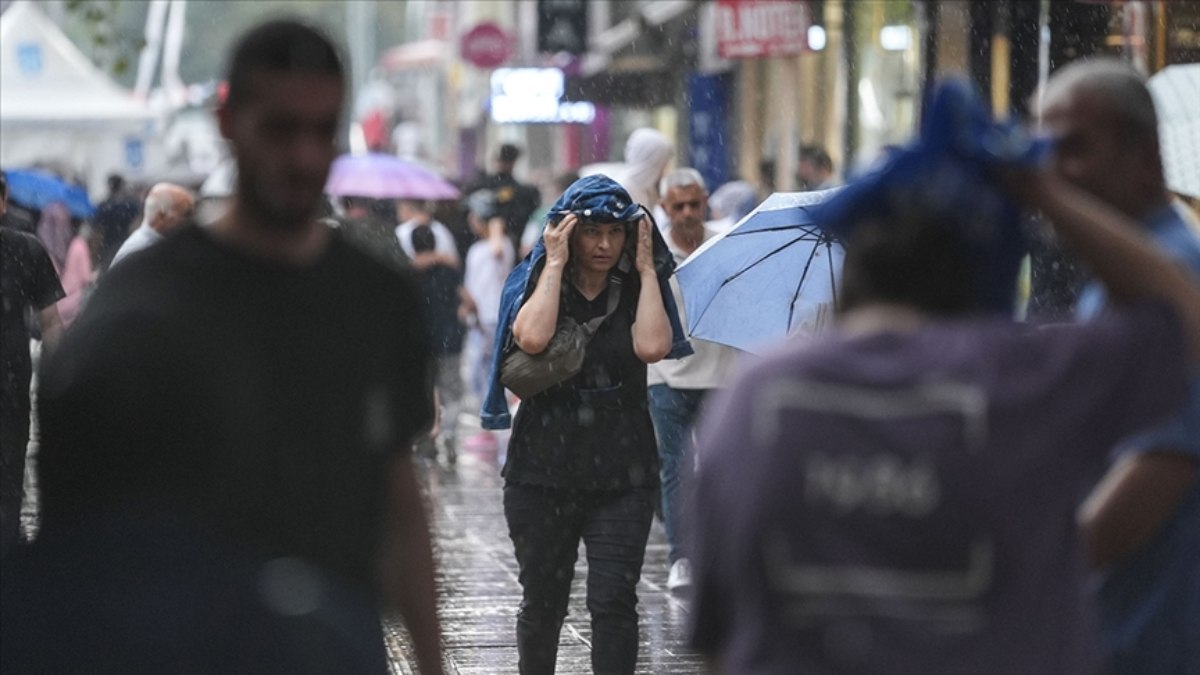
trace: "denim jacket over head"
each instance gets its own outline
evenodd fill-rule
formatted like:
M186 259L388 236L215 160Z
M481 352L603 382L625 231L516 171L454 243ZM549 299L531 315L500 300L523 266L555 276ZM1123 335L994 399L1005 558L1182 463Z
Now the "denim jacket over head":
M481 409L481 425L487 429L505 429L511 426L511 417L504 388L500 381L499 366L506 351L512 344L512 327L519 309L534 288L544 265L546 252L544 238L540 236L529 255L515 267L506 279L502 293L498 329L488 381L488 389ZM575 212L607 221L627 221L639 218L645 209L633 202L626 191L609 177L597 174L582 178L570 186L551 208L548 217L555 218L566 212ZM672 332L672 348L667 358L678 359L692 354L693 350L686 337L668 281L675 267L673 258L657 227L651 226L653 258L661 294Z

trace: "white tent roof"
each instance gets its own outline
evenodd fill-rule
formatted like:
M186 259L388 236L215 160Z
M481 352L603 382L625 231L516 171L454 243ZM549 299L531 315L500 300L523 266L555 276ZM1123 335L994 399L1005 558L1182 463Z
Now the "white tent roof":
M31 0L17 0L0 18L0 119L5 125L21 123L54 123L77 124L127 122L142 123L155 117L145 104L134 99L130 92L119 86L89 60Z

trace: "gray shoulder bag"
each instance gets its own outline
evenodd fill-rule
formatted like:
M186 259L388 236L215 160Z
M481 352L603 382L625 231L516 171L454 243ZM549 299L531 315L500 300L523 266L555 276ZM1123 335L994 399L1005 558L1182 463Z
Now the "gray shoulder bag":
M584 323L580 323L569 317L562 316L562 306L555 332L546 348L538 354L527 354L511 340L501 365L500 380L502 384L522 399L527 399L568 379L581 371L587 346L599 327L616 309L619 304L621 295L621 275L613 274L609 279L607 310L605 314L594 318Z

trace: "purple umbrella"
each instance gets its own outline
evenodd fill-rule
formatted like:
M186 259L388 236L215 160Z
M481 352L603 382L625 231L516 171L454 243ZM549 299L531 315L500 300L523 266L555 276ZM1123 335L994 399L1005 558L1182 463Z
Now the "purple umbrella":
M373 153L360 155L342 155L333 163L325 191L332 196L355 196L380 199L419 199L428 200L457 199L461 194L454 186L436 174L417 164L386 154Z

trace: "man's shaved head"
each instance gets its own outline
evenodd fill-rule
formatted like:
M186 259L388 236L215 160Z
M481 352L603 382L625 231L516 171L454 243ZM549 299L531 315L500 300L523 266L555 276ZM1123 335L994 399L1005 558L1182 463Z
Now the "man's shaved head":
M180 224L190 213L194 204L194 199L191 193L186 189L174 184L164 182L154 185L147 194L144 205L144 222L162 235Z

